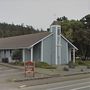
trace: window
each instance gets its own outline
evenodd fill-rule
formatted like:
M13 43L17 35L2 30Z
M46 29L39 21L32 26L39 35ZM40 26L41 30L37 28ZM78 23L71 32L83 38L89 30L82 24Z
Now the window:
M4 55L6 55L6 50L4 50Z
M12 50L10 50L10 54L12 54Z
M12 55L12 50L10 50L10 55Z

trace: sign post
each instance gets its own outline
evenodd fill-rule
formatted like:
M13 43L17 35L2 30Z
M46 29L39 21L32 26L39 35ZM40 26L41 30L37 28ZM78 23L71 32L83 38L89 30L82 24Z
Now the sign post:
M34 78L35 74L35 62L27 61L27 63L26 61L24 65L25 67L25 77L26 77L28 73L33 75Z

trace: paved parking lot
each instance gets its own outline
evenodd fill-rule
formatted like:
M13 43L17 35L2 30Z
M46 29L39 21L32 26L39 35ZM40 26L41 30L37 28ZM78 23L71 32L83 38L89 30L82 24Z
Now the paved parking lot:
M7 77L7 79L12 78L18 75L21 75L22 76L23 71L18 69L15 69L8 67L0 65L0 79L3 78L1 79L6 80Z
M23 71L18 69L15 69L8 67L0 65L0 90L19 90L17 88L19 84L17 83L12 82L9 80L14 80L12 79L17 77L18 75L18 78L23 77L24 77Z

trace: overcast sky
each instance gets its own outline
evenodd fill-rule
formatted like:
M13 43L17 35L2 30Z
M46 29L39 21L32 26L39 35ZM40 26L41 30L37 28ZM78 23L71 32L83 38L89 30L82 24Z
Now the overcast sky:
M19 24L24 23L26 25L31 25L35 28L40 28L38 29L42 28L45 29L49 27L49 26L52 22L54 20L58 17L66 16L67 17L70 19L79 19L83 17L88 14L90 14L90 0L0 0L0 22L4 22L11 23L13 22L15 24Z

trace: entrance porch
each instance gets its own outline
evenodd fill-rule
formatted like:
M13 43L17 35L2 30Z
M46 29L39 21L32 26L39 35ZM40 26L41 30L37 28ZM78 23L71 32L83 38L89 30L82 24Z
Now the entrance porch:
M41 61L42 56L41 58L42 54L41 51L42 53L42 46L41 48L42 44L40 41L39 43L38 43L33 46L29 48L15 49L4 49L0 50L0 61L3 62L10 63L16 60L17 62L17 60L20 61L24 62L27 61Z

